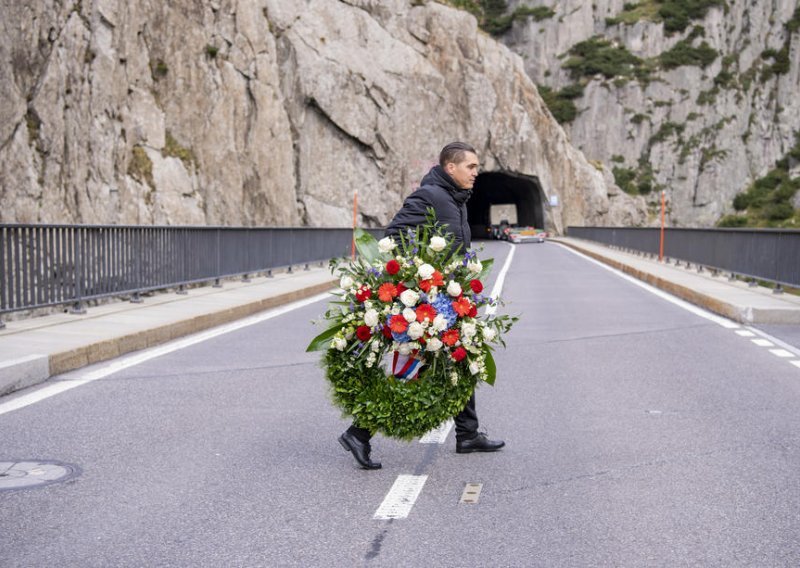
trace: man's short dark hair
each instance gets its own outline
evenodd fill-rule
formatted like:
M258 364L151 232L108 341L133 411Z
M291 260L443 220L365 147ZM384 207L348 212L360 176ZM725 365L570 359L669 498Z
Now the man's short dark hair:
M444 168L447 163L451 163L460 164L464 159L464 153L469 152L477 155L477 153L473 147L466 143L457 141L446 145L440 152L439 162L440 166Z

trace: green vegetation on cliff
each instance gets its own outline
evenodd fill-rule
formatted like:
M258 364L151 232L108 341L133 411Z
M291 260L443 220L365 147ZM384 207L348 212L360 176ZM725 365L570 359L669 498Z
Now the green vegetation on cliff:
M579 84L572 84L559 91L554 91L549 87L542 85L537 86L539 93L553 116L559 123L564 124L570 123L577 117L578 111L576 106L573 101L583 95L583 87Z
M800 132L797 132L795 145L776 165L769 173L753 182L745 191L740 193L734 198L733 207L738 213L723 217L717 224L721 227L769 227L796 228L800 227L800 210L794 208L792 203L795 195L800 188L800 177L791 178L790 169L800 163Z
M552 17L556 14L552 9L545 6L530 7L526 6L519 6L512 12L508 14L508 5L506 0L445 0L446 3L469 12L477 18L481 29L493 35L501 35L511 28L515 20L532 18L536 21L541 21Z
M658 22L663 22L665 30L670 33L683 32L693 20L699 20L705 17L709 9L716 6L725 7L725 0L643 0L639 2L624 3L623 11L613 18L606 18L607 25L625 24L630 25L642 20Z

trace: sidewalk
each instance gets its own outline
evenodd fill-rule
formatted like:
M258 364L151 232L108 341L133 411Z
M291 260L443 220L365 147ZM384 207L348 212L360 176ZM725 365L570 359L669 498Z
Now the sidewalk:
M121 301L90 308L85 316L61 313L7 323L6 329L0 330L0 396L44 381L51 376L159 344L251 315L255 313L332 289L337 283L326 267L306 270L277 274L272 278L259 277L250 282L226 281L223 288L203 287L191 289L187 295L161 293L145 298L142 304L134 304ZM800 297L787 294L777 295L768 290L710 274L611 249L603 245L572 238L552 238L551 241L565 245L692 303L741 323L752 324L800 324Z
M85 315L60 313L23 320L6 322L6 327L0 331L0 396L44 381L51 376L159 344L248 316L261 311L330 290L337 283L327 267L307 270L297 269L292 273L279 273L270 278L258 276L248 283L230 280L224 282L222 288L207 286L190 289L185 296L172 292L160 293L144 298L141 304L117 301L88 309Z
M574 238L558 237L549 240L560 243L691 303L740 323L749 324L800 324L800 297L788 293L776 294L764 287L751 287L746 282L729 280L727 274L713 275L707 269L699 273L696 267L688 268L660 262L656 259L619 251L601 244Z

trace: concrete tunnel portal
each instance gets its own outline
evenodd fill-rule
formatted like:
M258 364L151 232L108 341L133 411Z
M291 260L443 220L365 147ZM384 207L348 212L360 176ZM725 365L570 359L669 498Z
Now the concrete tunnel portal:
M534 176L525 176L501 172L485 172L477 177L473 190L473 195L467 203L468 219L473 238L488 238L491 225L499 223L502 219L492 217L492 211L511 217L515 215L506 215L510 210L515 213L516 219L506 218L512 225L529 226L545 230L544 194L538 179ZM507 207L493 207L503 205Z

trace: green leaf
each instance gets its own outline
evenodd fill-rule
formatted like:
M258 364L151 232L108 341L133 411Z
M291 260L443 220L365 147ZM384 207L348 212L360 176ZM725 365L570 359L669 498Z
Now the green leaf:
M494 259L489 259L485 260L481 260L482 268L480 274L476 277L483 282L485 278L489 275L493 267Z
M486 347L484 350L485 357L486 377L485 382L493 386L495 382L496 376L496 365L493 357L490 350Z
M355 242L358 252L367 262L371 263L375 260L380 258L381 254L379 250L377 240L368 232L357 227L354 231Z
M314 338L307 347L306 352L320 351L326 349L333 336L344 327L344 323L337 323Z

